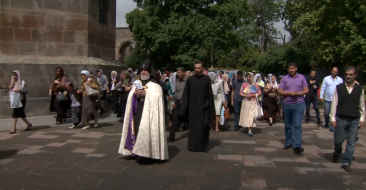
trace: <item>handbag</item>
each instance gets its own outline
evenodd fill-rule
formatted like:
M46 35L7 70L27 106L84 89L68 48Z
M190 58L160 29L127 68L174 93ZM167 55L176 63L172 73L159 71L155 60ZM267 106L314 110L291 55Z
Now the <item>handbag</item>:
M221 110L220 119L220 125L224 125L225 123L225 110L224 105Z
M257 110L256 108L257 115L256 118L259 118L263 116L264 114L263 115L263 110L259 102L258 95L256 95L256 104L257 102L256 106Z
M23 107L21 100L21 95L20 93L16 93L12 91L10 93L10 108L19 108Z
M230 112L228 107L226 110L225 108L225 112L224 115L226 120L228 120L230 117Z
M168 103L168 113L171 114L173 113L174 106L174 102L171 100L169 100Z
M119 85L115 88L115 91L120 94L123 94L125 90L125 88Z
M96 90L92 88L88 85L85 85L85 88L88 96L99 96L100 93L99 90Z
M69 100L68 99L64 94L63 92L58 92L58 94L56 96L57 102L61 102Z

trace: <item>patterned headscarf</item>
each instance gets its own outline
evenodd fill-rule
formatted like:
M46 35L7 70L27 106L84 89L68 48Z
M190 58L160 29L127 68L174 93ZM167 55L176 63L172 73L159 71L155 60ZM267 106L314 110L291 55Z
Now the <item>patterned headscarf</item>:
M176 80L176 74L178 73L175 72L173 73L172 73L169 80L172 90L172 92L175 92Z
M250 83L247 81L250 85L254 84L256 81L253 73L252 72L248 72L246 75L246 76L249 75L251 76L251 83Z

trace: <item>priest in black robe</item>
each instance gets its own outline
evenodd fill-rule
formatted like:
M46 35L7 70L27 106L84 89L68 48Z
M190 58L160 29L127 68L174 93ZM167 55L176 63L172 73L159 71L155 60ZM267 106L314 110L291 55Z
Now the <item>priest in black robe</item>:
M208 151L209 138L210 124L215 117L215 110L213 94L211 84L211 79L207 76L203 74L203 62L196 62L195 65L195 74L187 79L185 87L183 94L181 105L180 116L184 119L187 115L188 121L189 130L188 143L188 150L193 151Z

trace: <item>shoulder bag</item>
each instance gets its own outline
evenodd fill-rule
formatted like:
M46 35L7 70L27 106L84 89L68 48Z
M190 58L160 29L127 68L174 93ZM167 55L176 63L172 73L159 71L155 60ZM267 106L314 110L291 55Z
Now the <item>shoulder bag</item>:
M257 113L257 117L255 118L259 118L263 116L264 114L263 115L263 110L260 104L257 93L256 96L256 105L257 111L256 109Z
M85 85L85 88L88 96L99 96L100 94L99 90L96 90L92 88L88 85Z

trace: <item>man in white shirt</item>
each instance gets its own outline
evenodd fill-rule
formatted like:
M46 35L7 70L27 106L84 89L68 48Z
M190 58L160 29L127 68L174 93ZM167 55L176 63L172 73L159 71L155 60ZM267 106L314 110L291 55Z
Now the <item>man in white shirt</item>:
M333 155L333 162L338 162L339 156L342 152L342 145L345 139L347 139L347 143L346 147L345 152L342 159L342 167L346 172L351 172L350 166L353 159L353 154L355 149L355 145L359 128L363 126L365 115L365 108L364 91L362 87L354 81L357 76L356 67L350 66L346 68L345 77L346 82L338 85L335 90L331 107L330 117L331 119L331 125L335 127L334 138L334 145L335 151Z
M334 132L334 127L330 125L329 120L329 116L331 105L333 98L334 92L336 88L337 85L343 83L343 79L337 76L338 74L338 68L336 67L334 67L331 72L331 75L324 78L321 89L320 96L320 100L324 102L324 111L325 123L325 127L328 128L329 126L329 130L332 132Z

